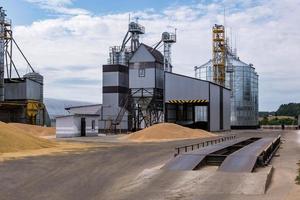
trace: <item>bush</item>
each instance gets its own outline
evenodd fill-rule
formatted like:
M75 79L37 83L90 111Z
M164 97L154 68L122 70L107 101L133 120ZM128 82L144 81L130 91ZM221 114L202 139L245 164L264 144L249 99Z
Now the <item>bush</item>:
M288 118L284 118L280 119L276 117L276 118L269 120L267 119L269 118L264 117L264 119L260 121L260 125L283 125L281 124L288 125L295 125L297 124L297 120L295 119Z

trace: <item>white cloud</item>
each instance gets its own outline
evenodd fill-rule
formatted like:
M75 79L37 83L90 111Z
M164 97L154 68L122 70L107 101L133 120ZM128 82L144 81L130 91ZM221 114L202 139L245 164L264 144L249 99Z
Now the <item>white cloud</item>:
M73 0L25 0L30 3L36 4L41 8L52 12L55 13L67 15L85 15L90 14L90 12L84 9L76 8L70 8L73 2Z
M93 102L101 100L101 65L107 62L109 46L120 45L127 28L128 13L124 13L96 16L85 12L75 12L69 17L60 17L56 19L37 21L28 26L17 26L14 30L15 36L32 62L46 78L45 90L48 97L78 99L86 101L93 100ZM297 13L300 8L300 3L296 0L285 0L279 1L275 0L255 2L250 0L240 4L236 1L226 0L228 7L226 21L227 26L232 28L237 35L238 54L243 61L254 64L260 76L260 109L265 110L276 109L279 104L300 100L300 93L290 91L300 89L300 82L294 81L300 73L298 65L298 58L300 54L300 28L298 24L300 17ZM175 72L193 76L193 66L205 63L211 56L211 28L214 24L223 22L222 5L214 3L199 5L170 7L158 13L151 9L134 13L134 15L140 17L140 23L146 26L146 35L142 37L142 41L150 45L156 43L160 38L162 32L173 27L178 28L178 42L173 47L173 63L175 67ZM71 9L79 8L70 8L72 0L54 1L28 0L48 9L56 8ZM59 81L66 78L73 80L99 80L99 84L95 84L84 82L80 88L77 84L70 83L58 87ZM19 65L24 64L19 59ZM64 11L60 13L69 13Z

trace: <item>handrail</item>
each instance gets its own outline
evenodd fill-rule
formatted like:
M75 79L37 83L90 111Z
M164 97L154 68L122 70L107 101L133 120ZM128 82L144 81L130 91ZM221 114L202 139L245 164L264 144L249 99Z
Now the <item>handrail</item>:
M188 145L177 147L175 149L176 153L174 154L174 158L182 152L181 149L183 149L185 153L189 151L193 151L193 150L205 147L211 145L216 144L229 140L235 139L236 137L236 135L228 135L230 136L219 137L216 139L208 140L198 143L196 143Z

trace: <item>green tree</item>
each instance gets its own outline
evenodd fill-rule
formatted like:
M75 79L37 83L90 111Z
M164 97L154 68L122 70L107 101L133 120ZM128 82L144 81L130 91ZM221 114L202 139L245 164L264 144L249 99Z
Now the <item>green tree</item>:
M287 104L282 104L278 109L276 112L277 114L277 116L290 116L294 117L300 115L300 103L291 103Z

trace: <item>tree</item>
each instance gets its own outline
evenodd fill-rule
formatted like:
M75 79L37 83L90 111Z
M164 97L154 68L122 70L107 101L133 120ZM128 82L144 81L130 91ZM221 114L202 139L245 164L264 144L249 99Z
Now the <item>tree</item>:
M287 104L282 104L276 112L277 114L277 116L290 116L295 117L299 115L300 115L300 103L291 103Z

